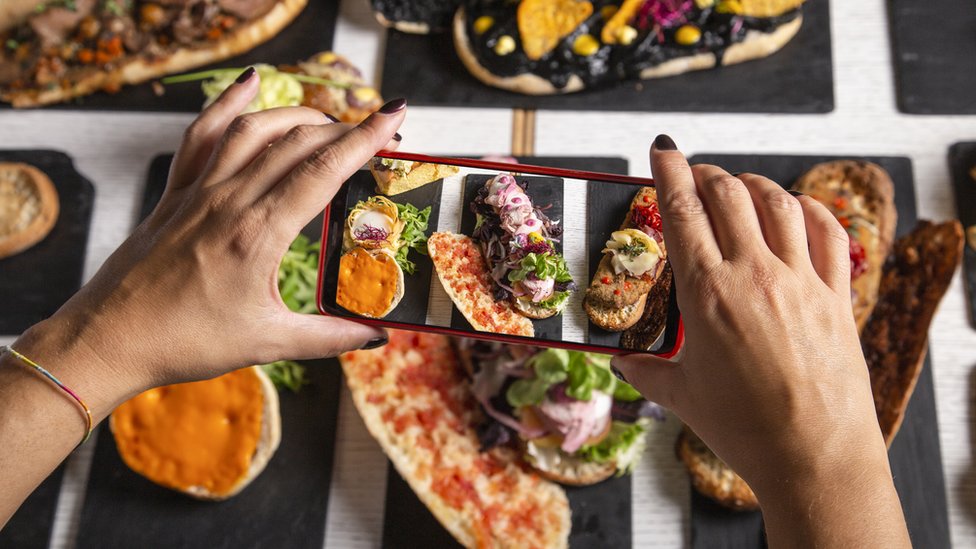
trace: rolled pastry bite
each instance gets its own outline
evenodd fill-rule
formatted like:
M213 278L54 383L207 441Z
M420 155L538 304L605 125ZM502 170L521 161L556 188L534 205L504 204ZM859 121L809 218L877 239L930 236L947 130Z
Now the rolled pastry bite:
M155 483L199 499L224 500L237 494L262 472L278 447L282 435L278 396L274 385L260 367L255 366L235 371L210 380L160 387L149 390L122 404L111 415L109 423L120 457L132 470Z
M483 451L500 445L520 448L527 463L551 480L570 485L587 485L630 472L642 455L651 418L663 420L663 409L643 399L635 389L611 374L608 355L459 339L457 343L463 363L471 378L472 393L484 410L484 419L478 430Z
M542 209L534 205L525 191L524 184L509 174L501 174L488 180L480 190L470 206L478 218L473 236L480 246L494 284L494 296L496 300L510 300L517 311L524 316L535 319L548 318L562 312L569 297L576 287L563 257L556 249L556 243L562 234L562 227L546 215Z

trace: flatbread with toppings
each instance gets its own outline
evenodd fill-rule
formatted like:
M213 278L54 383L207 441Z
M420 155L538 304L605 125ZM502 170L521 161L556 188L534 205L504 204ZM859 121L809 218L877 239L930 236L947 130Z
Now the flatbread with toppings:
M62 102L102 90L113 92L126 85L144 82L167 74L185 71L243 53L273 37L290 23L306 7L306 0L51 0L22 23L0 34L0 99L21 108Z
M339 358L355 404L369 431L377 440L397 470L445 528L465 547L566 547L571 526L568 500L560 487L528 471L514 450L502 447L482 453L474 426L480 410L448 338L438 335L391 331L389 343L380 349L347 353Z
M464 64L475 77L489 85L525 94L542 95L568 93L621 81L654 78L738 63L767 56L777 51L797 33L802 23L802 0L537 0L513 2L497 0L474 0L457 11L453 27L455 47Z

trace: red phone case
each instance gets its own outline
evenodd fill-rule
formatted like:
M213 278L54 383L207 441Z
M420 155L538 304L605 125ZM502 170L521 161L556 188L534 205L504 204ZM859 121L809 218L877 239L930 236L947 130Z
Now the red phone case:
M524 345L532 345L608 354L649 354L670 359L680 351L684 341L683 324L674 299L674 288L672 284L671 309L665 331L664 347L656 351L633 351L622 349L613 350L581 343L547 340L487 332L459 330L454 328L409 324L370 318L335 316L372 326L430 333ZM641 186L654 186L654 179L586 171L460 158L438 157L418 154L389 151L380 151L375 156L385 158L418 162L455 165L463 167L511 172L516 165L518 173L579 179L604 181ZM324 248L320 254L316 300L319 311L324 315L331 315L323 306L322 293L326 254ZM326 208L323 215L322 242L327 242L331 203Z

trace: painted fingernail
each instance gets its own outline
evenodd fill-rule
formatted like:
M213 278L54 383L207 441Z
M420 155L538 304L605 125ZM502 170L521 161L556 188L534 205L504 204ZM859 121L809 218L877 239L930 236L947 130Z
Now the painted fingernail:
M238 84L242 84L246 82L252 78L256 72L255 67L249 67L239 75L235 82Z
M627 382L627 381L623 374L615 367L611 365L611 371L618 379L622 381Z
M660 134L655 138L654 143L654 148L660 151L673 151L677 150L676 144L671 137L665 134Z
M805 196L804 195L804 193L798 191L792 190L788 190L787 192L791 195L795 197Z
M361 350L368 350L377 348L383 346L387 344L389 340L387 336L382 336L370 340L365 344L361 348Z
M379 109L379 112L383 114L393 114L405 108L407 103L406 99L402 98L397 98L399 99L394 99L388 102Z
M323 113L327 119L334 123L340 123L340 120L334 116L328 113Z
M402 137L397 131L392 138L392 139L398 142L402 141Z

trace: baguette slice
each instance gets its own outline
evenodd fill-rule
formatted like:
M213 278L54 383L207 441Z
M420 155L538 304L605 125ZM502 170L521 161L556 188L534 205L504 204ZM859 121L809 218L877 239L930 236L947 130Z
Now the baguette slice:
M845 225L852 240L852 246L859 245L864 251L866 259L866 271L852 279L852 298L854 302L854 314L858 330L862 331L876 303L883 265L892 245L898 216L894 204L894 186L887 172L879 166L870 162L851 160L841 160L816 165L797 180L794 189L810 196L823 204Z
M878 302L861 336L862 346L869 371L876 410L883 437L889 447L897 434L924 362L928 330L938 304L946 291L962 255L963 239L962 226L956 221L937 224L921 220L913 231L896 242L892 254L885 263ZM685 464L698 491L730 509L758 509L758 502L746 483L706 447L689 428L685 427L678 439L676 447L679 457Z
M382 159L375 157L369 163L370 170L381 193L388 196L393 196L422 186L458 173L460 169L456 166L428 163L414 162L409 172L402 175L382 164Z
M562 488L541 478L526 467L514 449L500 448L482 453L474 426L479 418L478 404L447 337L391 330L389 343L382 348L343 354L340 359L353 401L371 435L376 439L399 473L445 528L465 547L529 547L566 548L571 524L568 500Z
M530 320L515 311L510 301L506 300L496 301L492 294L492 282L486 264L478 246L468 236L450 233L436 232L428 238L428 251L438 277L445 291L474 329L486 332L534 337L534 328Z
M44 239L54 227L59 215L59 199L58 194L50 178L34 166L18 163L0 163L0 259L17 254L33 246Z
M862 333L862 346L868 366L877 414L886 443L890 446L902 423L906 409L923 366L927 347L928 330L939 303L946 292L962 256L964 240L962 227L957 220L938 224L921 220L913 231L896 242L892 253L885 264L878 302Z
M198 499L216 501L229 499L241 491L262 472L278 447L281 436L281 425L278 394L270 379L258 365L233 372L210 380L174 385L152 389L121 405L110 417L109 424L120 455L125 463L137 473L156 483ZM254 421L260 421L258 437L251 456L236 455L238 437L253 433ZM190 450L180 445L151 443L146 430L165 430L175 432L175 442L193 445ZM188 485L173 480L170 472L191 471L190 475L208 480ZM208 436L206 427L230 420L232 427L241 431L236 435L227 433L225 428L217 428ZM202 392L213 394L213 398L195 405L193 398ZM260 398L260 418L253 418L255 398Z

